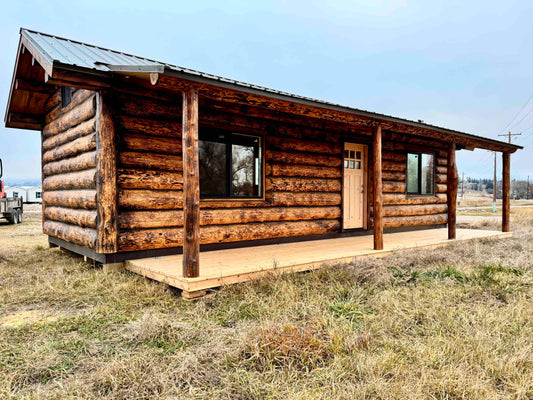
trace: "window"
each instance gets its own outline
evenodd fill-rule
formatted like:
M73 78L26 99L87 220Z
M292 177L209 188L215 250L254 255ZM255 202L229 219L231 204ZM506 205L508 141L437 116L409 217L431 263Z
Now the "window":
M63 86L61 88L61 96L62 108L66 107L67 106L71 103L72 98L73 90L71 87Z
M230 132L219 130L205 129L200 131L199 144L200 193L202 198L261 198L263 194L262 181L262 138L258 136Z
M13 192L13 198L18 198L19 197L19 193L17 192Z
M362 167L362 155L361 151L349 150L344 150L344 168L347 169L359 169L359 171Z
M42 193L43 192L37 191L35 195L36 199L41 199Z
M418 153L407 153L407 194L429 195L434 193L434 154Z

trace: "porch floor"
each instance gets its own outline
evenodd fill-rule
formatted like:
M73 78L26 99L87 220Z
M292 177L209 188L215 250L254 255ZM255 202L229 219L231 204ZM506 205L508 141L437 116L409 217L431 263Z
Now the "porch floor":
M373 234L368 235L249 247L200 252L200 276L196 278L183 278L182 273L182 255L155 257L126 261L125 268L130 271L181 289L185 298L203 294L204 290L246 281L274 272L294 272L311 270L336 264L350 262L357 258L385 256L395 252L418 248L443 246L457 241L491 237L498 238L512 237L512 233L504 233L496 231L465 229L457 229L457 240L447 240L447 228L437 228L384 234L384 250L373 250Z

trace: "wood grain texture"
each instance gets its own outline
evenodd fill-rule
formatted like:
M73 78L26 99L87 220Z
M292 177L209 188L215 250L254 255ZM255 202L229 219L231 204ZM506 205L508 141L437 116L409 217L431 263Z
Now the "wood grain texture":
M123 209L138 210L165 210L183 208L183 192L180 190L165 190L161 191L153 190L140 190L120 189L118 193L118 199L119 207Z
M44 163L43 168L43 172L45 176L48 176L58 174L62 174L77 171L89 169L96 168L96 160L97 158L96 151L92 151L90 152L84 153L77 156L54 162Z
M118 178L118 184L121 189L133 189L178 190L182 189L183 183L183 177L182 173L153 170L135 169L119 168L117 172Z
M300 192L341 192L341 179L319 179L321 178L312 179L294 178L284 177L282 178L266 178L265 187L267 191L277 191Z
M448 239L456 239L456 209L457 201L458 183L459 179L457 171L456 160L456 147L455 143L448 143L447 166L447 196L448 218Z
M96 209L96 191L92 190L68 190L64 191L45 191L43 195L43 201L46 206L56 206L77 209Z
M63 240L93 249L96 247L96 230L54 221L46 220L43 225L43 232L48 235L56 237Z
M49 137L65 131L70 128L82 122L94 117L95 113L94 95L88 98L82 103L65 113L61 115L61 117L54 120L44 126L43 130L43 134L45 137Z
M387 217L383 218L383 228L394 228L414 226L425 226L447 224L447 213L442 213L440 214L429 215L409 216L403 216Z
M89 210L73 209L61 207L55 207L52 206L44 208L44 214L47 219L70 224L82 227L86 227L96 229L97 221L97 214L96 210Z
M502 155L502 165L503 169L502 186L502 232L509 232L510 230L510 171L510 153L504 152Z
M382 130L381 125L373 127L373 137L372 156L373 166L372 170L373 174L373 216L374 250L383 250L383 210L382 161Z
M50 190L52 191L57 190L82 189L96 189L96 169L82 170L84 171L73 172L45 177L43 181L43 187L45 191Z
M266 176L292 176L316 178L341 178L341 172L340 168L322 167L307 165L276 164L266 164Z
M124 151L119 153L119 165L122 167L153 169L171 171L182 171L183 168L182 163L182 156L152 153Z
M67 143L72 141L83 136L89 135L95 131L95 118L92 118L71 128L64 132L48 138L43 141L43 146L44 150L50 150Z

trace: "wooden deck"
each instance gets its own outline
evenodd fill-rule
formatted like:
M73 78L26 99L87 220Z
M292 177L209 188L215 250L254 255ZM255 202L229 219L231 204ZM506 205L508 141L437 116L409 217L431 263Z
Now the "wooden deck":
M372 235L339 238L260 246L204 252L200 253L200 276L196 278L183 278L182 273L182 255L156 257L127 261L125 267L126 269L149 278L162 282L182 290L183 296L191 298L203 294L205 290L226 285L247 281L274 272L294 272L311 270L336 264L350 262L359 257L379 257L403 250L443 246L457 241L491 237L496 238L512 237L512 233L504 233L497 231L457 229L457 240L447 240L447 228L390 233L384 234L384 250L372 250L373 240Z

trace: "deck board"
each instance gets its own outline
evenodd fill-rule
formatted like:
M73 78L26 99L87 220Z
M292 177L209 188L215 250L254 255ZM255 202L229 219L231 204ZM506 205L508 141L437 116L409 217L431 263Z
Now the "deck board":
M328 239L220 250L204 252L200 253L200 276L196 278L183 278L182 273L182 255L155 257L126 261L126 269L136 273L181 289L185 294L254 279L273 272L296 272L315 269L341 263L350 262L359 257L382 257L398 251L417 248L443 246L458 241L485 238L502 238L511 237L513 233L504 233L497 231L457 229L457 240L447 240L447 228L389 233L384 234L384 250L372 250L373 242L372 235Z

